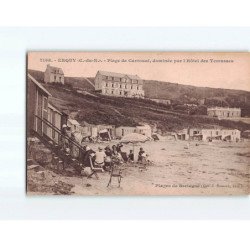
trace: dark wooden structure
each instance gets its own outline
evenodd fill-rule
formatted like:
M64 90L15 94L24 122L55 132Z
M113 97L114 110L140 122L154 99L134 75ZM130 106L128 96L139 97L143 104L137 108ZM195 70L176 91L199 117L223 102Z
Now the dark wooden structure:
M68 164L80 166L81 164L81 152L83 152L83 149L80 144L70 138L66 135L62 134L61 127L63 122L65 123L67 119L66 114L58 112L57 110L52 111L57 113L62 116L60 119L61 123L60 126L56 126L56 123L53 124L53 113L51 113L52 120L50 119L49 114L49 107L48 109L49 98L51 95L41 84L30 75L28 75L27 84L28 82L27 91L27 136L34 136L38 138L42 143L52 151L53 161L59 164L62 163L64 169ZM65 148L63 148L62 141L67 140L71 146L76 148L79 152L77 156L72 157L69 153L65 152Z

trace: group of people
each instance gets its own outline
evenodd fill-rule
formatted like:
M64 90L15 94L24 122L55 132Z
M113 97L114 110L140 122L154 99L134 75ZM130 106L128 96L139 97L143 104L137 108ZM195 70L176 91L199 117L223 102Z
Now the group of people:
M135 159L133 151L131 149L128 155L127 153L122 151L123 144L118 144L111 147L109 145L104 148L100 146L96 152L93 150L88 146L83 146L83 149L81 153L81 160L84 166L87 167L91 167L91 165L97 167L102 168L106 171L109 171L114 164L120 164L126 162L132 163L136 160ZM147 161L147 156L143 148L140 148L140 150L138 154L138 163L146 163Z
M108 171L114 163L122 163L124 160L123 152L121 150L122 144L117 144L119 145L113 145L112 148L108 145L107 147L103 148L100 146L96 152L92 150L89 146L83 146L83 152L81 152L81 158L84 165L84 166L88 166L91 167L91 163L92 164L99 167L104 169L104 170Z
M91 167L91 163L93 166L97 166L105 170L109 170L114 163L119 164L124 162L128 162L132 163L135 162L134 150L130 150L128 154L122 150L123 144L119 143L111 146L109 145L104 148L100 146L96 152L89 147L91 146L85 145L82 141L83 144L81 149L75 145L76 139L69 126L63 124L62 130L62 134L65 136L62 136L62 147L65 151L65 152L69 154L73 157L78 158L82 162L85 167ZM146 162L148 156L145 152L143 148L140 148L138 155L137 162L140 163Z

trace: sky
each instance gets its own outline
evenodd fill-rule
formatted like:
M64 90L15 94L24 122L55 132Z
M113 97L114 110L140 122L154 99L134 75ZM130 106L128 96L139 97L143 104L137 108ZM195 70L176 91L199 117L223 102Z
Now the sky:
M30 52L28 55L28 68L36 70L45 71L47 64L62 68L64 72L65 76L78 77L94 77L99 69L100 70L137 75L146 80L155 80L204 87L222 88L233 89L238 89L250 91L250 53L244 52L224 52L222 53L200 52L113 52Z

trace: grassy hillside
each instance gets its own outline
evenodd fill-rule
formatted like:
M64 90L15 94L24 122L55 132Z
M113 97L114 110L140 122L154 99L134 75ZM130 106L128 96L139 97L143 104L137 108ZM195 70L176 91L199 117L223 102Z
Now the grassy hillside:
M236 128L242 131L250 129L250 125L240 122L219 120L202 115L196 115L200 112L191 112L192 116L187 114L181 109L175 110L175 106L169 107L162 104L158 104L152 101L144 99L133 99L118 97L110 97L98 95L96 96L88 96L80 94L73 90L70 84L60 85L62 84L42 84L50 91L53 96L53 103L59 108L74 113L76 119L80 122L86 122L94 124L111 124L117 126L123 125L126 126L132 126L143 123L147 123L152 125L156 125L161 132L174 131L189 127L194 127L209 128L219 126L229 128ZM228 98L228 96L234 96L235 101L248 98L249 92L234 90L229 90L205 88L200 88L169 83L151 82L146 81L145 87L146 91L151 91L150 85L154 83L157 87L153 88L162 90L153 90L159 95L156 97L161 97L179 100L185 95L191 98L202 98L205 96L210 101L209 97L219 100ZM43 82L43 74L36 71L29 71L38 81ZM84 78L74 78L70 78L71 83L76 79L84 86ZM198 106L198 110L202 110L201 114L206 112L206 106ZM92 86L88 83L90 91Z
M202 104L206 106L219 106L240 107L242 110L242 116L250 116L250 92L246 91L238 90L223 89L203 87L197 87L189 85L183 85L175 83L163 82L151 80L145 80L144 88L145 92L145 96L148 98L157 98L170 99L173 103L173 107L184 104L189 103L198 104ZM87 91L93 91L94 89L92 85L83 77L65 77L65 84L72 87L81 88ZM35 78L41 82L43 82L43 72L34 70L28 70ZM88 77L88 78L92 83L94 80L94 78ZM193 113L200 114L204 114L198 111Z
M69 110L69 112L74 113L75 117L80 123L87 122L93 124L109 124L117 126L123 125L126 126L132 126L144 123L147 123L151 125L156 125L159 131L163 132L177 131L184 128L190 127L211 128L219 126L229 128L236 128L242 131L250 129L250 124L246 124L241 122L226 121L222 121L204 116L190 115L180 113L172 110L168 110L166 106L157 104L146 100L113 97L97 96L96 97L83 95L69 89L53 84L43 84L53 96L53 102L59 109Z
M145 80L145 85L144 87L145 91L145 95L150 98L161 98L173 100L174 103L177 104L189 103L200 104L203 100L203 104L207 106L219 106L240 107L242 110L242 116L250 116L250 92L246 91L214 88L202 87L198 87L187 85L183 85L175 83L160 82L158 81Z

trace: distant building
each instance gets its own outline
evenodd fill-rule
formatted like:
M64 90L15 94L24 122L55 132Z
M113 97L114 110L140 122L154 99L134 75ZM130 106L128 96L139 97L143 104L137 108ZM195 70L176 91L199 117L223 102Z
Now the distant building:
M143 125L139 126L131 127L127 126L123 126L117 127L115 131L116 137L122 137L128 134L133 133L137 133L142 134L148 137L151 137L152 135L152 130L150 126L148 125Z
M121 127L117 127L115 131L116 131L116 137L120 138L128 134L132 133L136 133L136 127L120 126Z
M107 131L109 134L111 138L115 138L115 127L116 126L112 125L99 124L98 126L97 124L98 132L99 133L100 133L105 130L107 130Z
M100 92L102 94L112 96L131 97L144 98L145 94L143 88L143 81L139 76L135 75L124 74L111 72L102 71L98 71L95 78L94 83L95 81L95 90Z
M51 66L48 64L44 74L44 82L47 83L60 83L64 84L64 74L62 69L60 68Z
M188 129L184 129L179 131L176 133L176 139L183 140L188 140L189 138L189 136Z
M212 108L207 108L207 115L211 117L216 117L220 119L224 119L233 118L241 117L241 110L240 108L236 108L218 107L210 107Z
M162 103L163 104L170 105L171 104L171 100L166 99L162 99L156 98L158 99L154 98L156 99L149 99L157 103Z
M178 132L177 134L177 138L181 140L198 140L207 141L210 139L215 140L234 141L239 141L241 137L241 131L240 131L236 129L223 129L219 128L207 129L191 128L189 129L184 129Z
M151 137L152 135L152 130L150 126L148 125L140 125L142 126L137 126L136 128L136 132L140 134L142 134L148 137Z
M229 141L239 141L241 137L241 133L239 130L235 129L202 129L202 136L203 141L205 141L211 138L212 139L222 140Z

